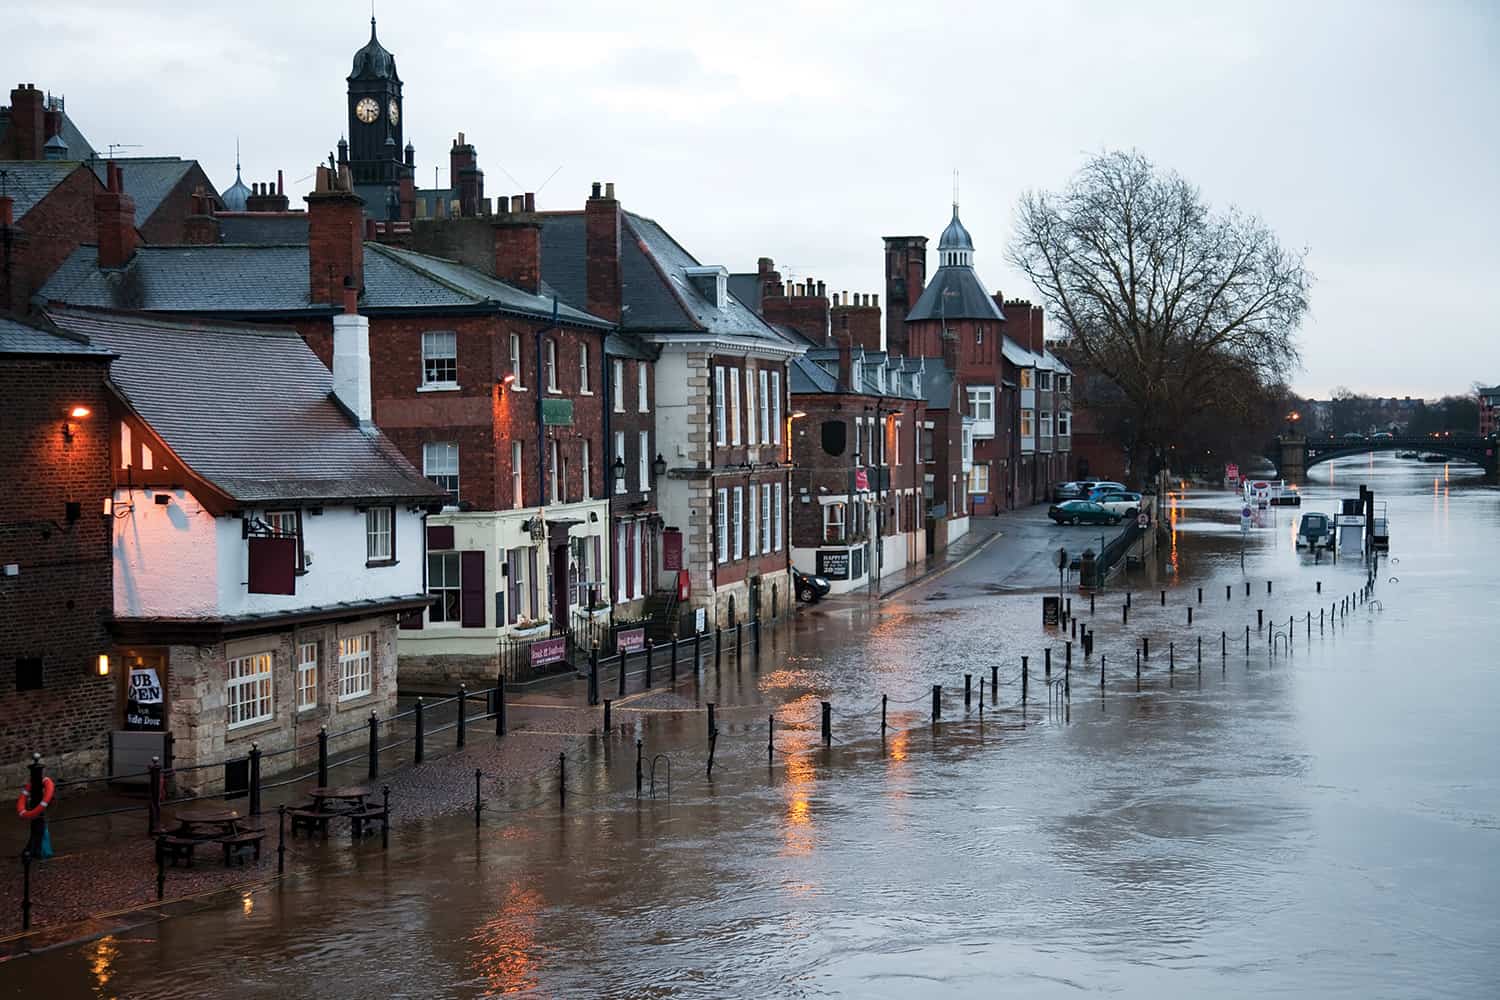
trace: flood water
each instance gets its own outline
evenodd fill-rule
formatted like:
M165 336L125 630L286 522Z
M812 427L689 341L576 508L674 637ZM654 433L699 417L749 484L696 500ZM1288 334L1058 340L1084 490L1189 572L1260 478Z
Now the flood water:
M1129 996L1493 997L1500 974L1500 655L1500 491L1480 484L1474 471L1379 457L1315 468L1302 510L1330 511L1364 481L1390 506L1391 552L1379 563L1376 601L1320 625L1317 616L1367 579L1359 559L1316 565L1292 546L1298 510L1282 509L1242 536L1237 502L1227 492L1191 491L1177 500L1161 576L1112 587L1097 601L1094 657L1075 655L1066 710L1049 712L1041 650L1054 646L1054 677L1063 673L1062 638L1043 633L1038 594L997 594L985 586L984 556L875 610L826 608L805 613L756 670L727 664L686 696L723 705L712 780L702 713L643 715L645 755L666 754L656 800L634 798L634 735L586 740L569 764L570 800L559 811L554 774L511 787L477 831L465 816L396 828L390 847L333 851L326 867L248 894L230 906L0 965L0 995L63 997L468 997L512 992L551 997L1049 997L1093 991ZM998 703L964 713L962 674L987 678L994 663L1002 680ZM816 717L820 700L832 702L835 744L822 750ZM1255 609L1293 635L1271 655ZM1017 675L1022 654L1031 658L1029 705L1023 724ZM932 683L944 684L942 725L928 724ZM1133 654L1144 635L1152 653L1137 691ZM766 714L779 715L776 756L767 763ZM880 695L888 695L891 732L880 739ZM1120 625L1125 587L1133 590L1130 625ZM1080 549L1089 529L1057 529ZM1073 594L1075 612L1087 623L1088 599Z

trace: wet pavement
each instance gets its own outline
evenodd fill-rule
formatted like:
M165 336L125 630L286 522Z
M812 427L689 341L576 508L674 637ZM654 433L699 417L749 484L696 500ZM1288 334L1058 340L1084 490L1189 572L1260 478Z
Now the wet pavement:
M414 817L396 826L389 851L373 843L329 852L305 873L197 912L0 964L0 996L481 996L512 992L541 996L1046 996L1108 990L1126 995L1489 996L1500 968L1500 784L1495 734L1500 494L1459 470L1379 458L1316 468L1303 510L1328 510L1367 481L1390 506L1392 545L1372 600L1345 612L1340 602L1368 579L1359 561L1315 564L1292 548L1297 509L1279 510L1242 536L1236 502L1224 492L1190 492L1172 504L1161 567L1111 585L1090 620L1084 597L1073 606L1098 637L1093 657L1073 656L1069 700L1051 706L1039 662L1050 645L1056 681L1066 670L1062 636L1042 630L1039 593L1013 590L1016 554L1001 540L972 559L883 603L811 608L786 630L765 632L763 651L622 707L614 731L571 743L561 804L555 768L495 784L477 830L470 815ZM984 714L963 699L963 673L986 681ZM832 745L819 742L820 701L831 703ZM931 685L942 683L942 723L930 724ZM718 706L711 778L706 703ZM1029 659L1028 706L1020 708L1020 657ZM1138 686L1134 658L1143 637L1151 641ZM634 795L638 738L646 796Z

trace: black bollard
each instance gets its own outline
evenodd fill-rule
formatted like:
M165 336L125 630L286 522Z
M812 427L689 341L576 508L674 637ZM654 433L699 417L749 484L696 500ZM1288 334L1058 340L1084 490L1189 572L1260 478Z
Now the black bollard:
M1072 657L1072 641L1070 640L1065 641L1065 667L1070 669Z
M774 714L768 716L768 740L767 744L768 764L772 762L774 758Z
M1164 607L1166 602L1165 600L1166 596L1166 591L1162 590L1160 593L1160 605Z
M758 660L761 654L761 621L757 618L753 624L753 650L755 658Z
M157 901L162 901L164 897L165 879L165 851L160 838L157 838L155 851L157 867L156 892ZM25 902L26 909L29 910L29 876L26 885L27 894ZM23 859L29 858L29 849L23 852ZM29 928L29 912L25 923Z
M1193 621L1193 609L1190 605L1187 610L1187 624L1191 625Z
M708 754L706 766L706 777L711 780L716 750L717 732L713 732L709 737L708 750Z
M695 679L697 676L701 666L701 646L702 632L695 631L693 639L693 667Z
M379 720L376 712L372 709L369 716L368 727L368 755L369 759L368 774L369 780L373 781L379 777L379 743L378 732Z
M1175 642L1169 642L1169 673L1175 672Z
M1122 606L1122 625L1128 625L1129 606Z
M643 782L643 741L638 738L636 742L637 754L635 773L636 793L638 799L641 795Z
M1136 649L1136 668L1135 668L1137 687L1139 689L1141 674L1141 658L1140 651Z
M1247 623L1245 630L1245 651L1248 656L1250 648L1250 628Z
M620 649L617 654L619 662L619 671L617 697L622 699L626 696L627 688L628 656L628 650Z
M715 633L714 652L715 656L714 665L716 670L720 668L722 659L722 627L716 626Z
M671 684L675 687L677 680L678 640L672 640L669 645L669 675Z
M711 738L717 731L715 715L715 703L707 703L707 723L706 736Z
M423 698L419 695L413 707L414 715L414 764L420 764L424 761L425 743L425 710Z
M1070 623L1073 619L1073 616L1071 608L1071 597L1067 597L1065 604L1065 613Z
M740 666L742 653L743 625L735 625L735 661L737 669Z
M603 732L606 736L610 733L612 726L611 712L612 708L612 701L606 698L603 702L603 723L602 728Z
M1201 670L1202 656L1202 636L1197 636L1197 652L1196 656L1197 662Z
M598 666L599 652L596 645L589 653L589 673L587 702L589 706L598 705L600 696Z
M285 868L285 819L286 805L282 804L278 806L278 874L284 874Z
M1264 609L1257 609L1257 630L1263 630L1264 626Z
M1073 640L1077 638L1077 619L1070 619L1070 635Z
M318 787L328 787L329 778L328 771L329 766L328 753L328 737L326 726L320 726L318 737Z
M1245 581L1244 585L1245 589L1245 595L1248 597L1250 594L1251 584L1249 581Z
M1107 659L1107 655L1101 655L1100 676L1100 681L1101 693L1105 687L1105 679L1106 675L1105 666Z
M1149 637L1142 636L1142 646L1141 651L1143 660L1149 660Z
M1272 593L1272 581L1268 580L1266 586L1266 591L1268 595Z
M821 702L822 732L822 739L825 747L831 746L831 703L826 701Z
M881 708L881 738L884 740L887 727L887 708L888 696L882 693Z
M249 753L249 796L248 811L251 816L259 816L261 809L261 761L262 753L257 742L252 741Z
M465 684L460 684L456 697L457 701L456 746L461 749L466 745L466 710L467 692Z
M162 780L162 768L159 756L152 756L148 771L149 788L148 793L148 835L156 836L161 828Z
M1023 711L1027 701L1028 696L1029 676L1027 657L1023 656L1022 661L1021 682Z
M1091 618L1095 612L1095 595L1091 592L1089 596L1090 604L1090 612Z
M390 791L389 784L382 785L382 807L384 815L382 822L382 848L388 848L389 844L390 818L391 814L389 805Z
M932 699L931 718L934 723L940 719L941 715L941 685L935 684L932 687Z
M502 675L497 678L497 685L495 691L495 697L496 711L495 715L496 727L495 731L498 738L506 735L507 729L505 691L504 679Z
M649 690L652 686L652 676L654 645L653 640L649 637L645 639L645 664L644 689Z
M967 673L964 676L964 702L966 714L971 709L972 681L972 675Z
M1071 687L1070 682L1071 668L1070 661L1065 665L1064 678L1064 692L1065 698L1070 699L1070 693Z
M1316 592L1321 594L1321 581L1316 581Z
M1197 591L1197 603L1201 605L1203 601L1203 588L1198 586Z
M1051 648L1049 647L1044 650L1044 679L1050 684L1052 653Z
M1125 596L1125 607L1127 608L1131 607L1132 597L1131 593L1127 592Z
M1221 657L1227 657L1227 631L1221 630Z
M474 772L474 822L476 830L480 828L481 822L482 799L481 794L481 787L482 773L480 769L476 768Z
M561 752L558 754L559 770L559 786L558 788L560 809L565 808L566 794L565 771L565 753Z

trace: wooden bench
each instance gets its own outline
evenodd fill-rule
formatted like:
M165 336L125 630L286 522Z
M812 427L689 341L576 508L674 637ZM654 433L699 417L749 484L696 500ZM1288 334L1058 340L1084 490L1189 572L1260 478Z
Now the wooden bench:
M351 831L354 839L359 839L367 833L373 833L373 824L378 821L383 827L388 825L389 820L388 811L380 806L371 805L347 814L351 821ZM370 825L368 829L366 824Z
M223 844L224 862L225 867L230 867L232 862L237 859L242 866L245 864L245 854L248 849L253 850L254 861L258 863L260 859L262 841L265 835L263 831L258 829L246 829L219 839L219 843Z
M316 831L320 833L326 838L329 820L335 817L331 814L325 813L309 808L288 809L287 814L291 820L291 833L295 837L299 829L305 829L310 833Z
M179 860L185 860L187 868L192 866L194 849L200 842L192 839L169 834L159 837L157 841L158 849L163 855L171 860L172 866L176 866Z

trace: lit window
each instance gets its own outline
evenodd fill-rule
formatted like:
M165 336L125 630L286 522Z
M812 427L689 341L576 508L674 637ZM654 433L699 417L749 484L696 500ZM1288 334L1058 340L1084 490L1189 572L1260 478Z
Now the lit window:
M460 622L460 577L461 567L459 552L437 552L428 554L428 583L427 594L436 600L429 605L429 622Z
M969 482L969 494L989 494L989 477L990 467L988 463L975 463L970 471Z
M298 644L297 685L297 706L299 711L317 707L318 679L318 642L306 642Z
M423 445L423 472L426 477L448 493L450 505L456 505L459 501L459 482L458 447L456 443L446 442L428 442Z
M429 387L457 387L456 333L451 331L431 331L422 333L422 385Z
M369 507L366 512L367 561L373 562L393 560L394 554L393 521L394 507Z
M824 522L824 543L835 544L844 542L846 507L845 503L830 503L823 506Z
M1020 388L1025 390L1033 388L1033 370L1030 368L1022 368L1020 371Z
M372 646L372 633L363 634L339 639L340 693L340 701L370 694L373 687Z
M1033 434L1033 411L1030 409L1022 409L1020 412L1020 433L1023 438L1030 438Z
M273 717L272 677L273 655L270 651L228 660L226 699L229 729L269 720Z

